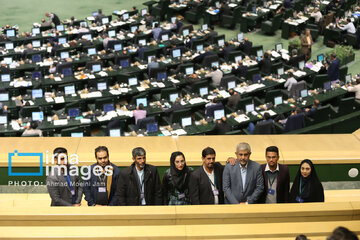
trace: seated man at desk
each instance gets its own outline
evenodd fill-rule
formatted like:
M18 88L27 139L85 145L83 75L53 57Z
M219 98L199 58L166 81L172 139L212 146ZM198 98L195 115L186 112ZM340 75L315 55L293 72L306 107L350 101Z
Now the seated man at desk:
M270 53L269 55L266 51L264 54L264 58L259 62L260 68L261 73L267 75L269 75L271 72L272 63L270 57Z
M235 91L233 90L235 89L229 89L230 98L229 96L226 106L232 110L233 111L235 111L237 108L238 103L241 98L241 97L240 93L239 93Z
M349 17L347 20L347 23L343 26L342 26L338 23L337 22L337 27L339 27L342 31L346 31L346 33L350 34L354 34L356 33L356 29L353 23Z
M215 87L219 87L220 85L221 80L223 76L223 72L215 66L214 66L211 68L211 72L205 75L205 77L210 77L212 79L212 83Z
M320 101L317 99L315 99L311 108L305 108L305 115L309 117L313 117L314 116L316 111L317 111L317 109L320 105Z
M291 58L290 56L288 63L287 61L287 65L294 67L296 67L296 69L299 65L299 62L305 60L304 55L298 55L298 50L296 49L292 49L291 54Z
M25 128L27 129L22 133L22 136L34 136L38 135L40 137L44 136L42 135L42 131L39 129L37 129L38 125L39 124L35 121L33 121L29 124L31 125Z
M106 16L102 13L102 9L99 9L98 12L97 16L95 17L95 21L96 23L100 23L101 25L102 21L102 17L103 18Z
M310 16L314 18L315 23L319 23L319 22L322 18L323 17L321 12L317 6L314 10L315 11L311 13Z
M237 65L238 63L238 67L234 67L234 66L232 67L231 74L233 74L241 78L246 78L247 68L248 67L243 65L243 61L242 60L238 60Z
M360 103L360 78L357 78L356 80L356 84L354 87L351 83L348 85L346 85L348 93L349 92L355 92L355 97L356 101Z
M253 45L251 41L249 41L248 37L245 37L243 43L240 44L239 47L240 50L245 53L245 55L249 56L251 51L252 45Z
M287 88L287 90L289 93L291 89L293 84L297 83L297 80L294 78L292 73L290 71L288 74L289 76L287 80L284 85L285 88Z

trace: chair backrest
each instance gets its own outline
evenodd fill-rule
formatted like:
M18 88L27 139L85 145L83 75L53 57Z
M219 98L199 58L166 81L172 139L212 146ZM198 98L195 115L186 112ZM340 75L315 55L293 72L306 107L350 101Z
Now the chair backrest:
M287 120L285 125L284 132L288 132L303 128L305 127L305 118L303 113L298 113L300 114L294 115L289 116Z
M253 101L252 97L247 97L245 98L241 98L238 102L237 106L237 110L241 110L245 111L246 109L246 105L254 103L253 102Z
M301 90L306 89L307 89L307 85L305 81L303 80L299 82L293 84L290 90L290 94L289 92L290 97L292 97L296 99L298 99L301 95Z
M240 81L235 75L230 74L225 76L221 79L220 86L226 88L224 89L228 89L228 83L234 81L235 81L235 85L236 84Z
M181 123L181 119L184 117L190 117L191 115L191 109L184 109L180 110L177 110L172 113L172 123Z
M204 67L208 67L209 68L211 67L211 63L214 62L218 61L219 59L217 55L207 55L209 56L205 56L203 60L201 65Z
M328 105L318 107L314 114L314 123L318 123L326 121L331 119L333 116L335 112L333 110L331 105L330 104L326 104Z
M276 90L271 90L266 92L265 99L265 103L271 102L274 103L274 98L280 96L284 97L282 98L284 99L288 97L286 96L285 96L284 92L279 89L274 89Z
M345 115L353 112L355 103L355 98L353 97L347 97L349 98L345 98L341 99L339 104L338 113L340 115Z
M147 124L155 123L156 121L155 122L155 117L153 116L149 117L148 117L141 119L140 118L137 122L137 124L136 124L138 129L145 129L147 128Z
M276 134L275 129L273 121L262 121L260 122L259 122L255 125L254 134Z
M114 49L114 47L116 44L120 44L123 42L120 40L109 40L107 44L107 49Z
M315 75L314 80L313 78L312 88L316 89L317 88L322 88L324 87L324 83L328 81L328 75L326 74L317 74L319 75Z
M177 89L175 88L168 88L166 89L162 89L160 95L161 99L168 99L169 101L169 95L173 93L178 93Z
M209 117L214 117L214 112L215 110L219 110L224 109L224 107L222 103L218 103L218 104L208 106L207 108L206 106L206 115L204 116Z
M70 63L61 63L63 64L59 64L56 68L57 73L62 74L63 74L63 70L67 68L73 69L72 68L72 64Z

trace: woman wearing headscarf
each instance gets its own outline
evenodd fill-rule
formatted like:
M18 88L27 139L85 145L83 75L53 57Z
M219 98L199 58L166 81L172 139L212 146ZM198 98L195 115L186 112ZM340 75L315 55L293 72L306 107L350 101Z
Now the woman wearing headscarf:
M290 193L289 202L297 203L308 202L324 202L324 190L322 185L317 175L313 164L311 160L306 159L301 162L300 167L296 176L293 183Z
M190 205L190 201L188 188L189 176L192 169L187 167L184 154L178 151L172 153L170 159L170 169L166 170L163 177L162 186L164 202L164 205Z

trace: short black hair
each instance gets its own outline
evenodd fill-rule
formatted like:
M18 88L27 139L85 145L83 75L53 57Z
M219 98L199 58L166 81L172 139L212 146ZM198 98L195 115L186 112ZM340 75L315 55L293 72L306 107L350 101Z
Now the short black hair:
M55 156L59 155L59 154L63 153L67 154L67 149L62 147L58 147L54 149L53 154Z
M264 119L267 120L271 118L270 114L267 112L265 112L264 115Z
M270 146L266 148L266 153L269 152L273 152L277 153L278 157L279 155L279 151L278 147L274 146Z
M108 157L109 157L109 155L108 148L105 146L97 146L99 147L95 148L95 158L97 158L97 152L105 151L106 152Z
M202 157L204 157L204 158L208 155L212 155L212 154L216 155L216 153L214 149L210 147L206 147L208 148L203 149L202 153Z
M32 121L30 124L30 128L32 129L36 129L38 127L38 123L36 121Z

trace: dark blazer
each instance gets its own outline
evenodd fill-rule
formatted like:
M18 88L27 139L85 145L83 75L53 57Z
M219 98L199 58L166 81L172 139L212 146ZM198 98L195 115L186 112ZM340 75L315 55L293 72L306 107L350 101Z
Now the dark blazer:
M52 13L53 15L52 23L54 23L54 25L60 25L61 23L59 17L54 13Z
M209 179L202 166L197 169L191 173L190 177L189 186L190 199L192 205L209 204L214 204L214 197L213 193ZM224 167L220 163L216 162L214 165L215 177L215 185L219 192L218 198L219 200L219 204L224 204L224 193L222 187L222 179L223 171Z
M239 66L236 68L232 68L231 74L235 74L236 76L246 78L247 68L247 66L241 65L243 66Z
M261 73L268 74L272 73L271 72L271 68L272 64L270 59L264 58L266 59L264 59L259 63L261 67L260 69Z
M91 176L89 180L85 181L84 185L84 189L85 199L88 203L88 206L92 206L97 203L96 202L96 196L98 192L99 178L99 177L92 174L93 172L94 167L98 165L97 164L93 164L90 169L91 173ZM120 172L120 169L116 166L114 164L110 163L113 168L112 182L111 187L108 203L109 206L113 206L116 205L116 199L114 198L116 189L117 189L117 184Z
M240 44L240 47L239 45L240 50L244 52L245 54L249 56L251 51L252 45L253 45L251 41L244 41L244 43Z
M141 205L140 196L140 185L135 167L135 162L131 166L121 171L121 173L118 181L118 185L116 193L117 205L126 206L134 206ZM160 178L156 167L148 164L146 164L144 168L144 193L145 197L146 205L162 205L162 195Z
M224 47L223 48L223 52L222 50L221 54L224 58L227 62L229 59L228 60L230 52L231 52L235 49L231 46L226 46Z
M335 58L330 64L328 68L327 74L328 72L328 77L329 81L333 81L341 79L340 78L340 72L339 67L340 69L340 63L339 59Z
M286 203L288 202L289 194L290 179L289 170L287 166L285 165L279 164L279 171L277 177L276 197L277 203ZM265 171L266 164L261 164L264 181L264 185L265 189L264 188L264 193L260 201L260 202L265 203L267 194L268 192L268 179L267 175Z
M234 111L237 110L238 103L241 98L241 94L239 93L237 93L233 95L228 98L228 101L226 105L228 107L232 110Z

